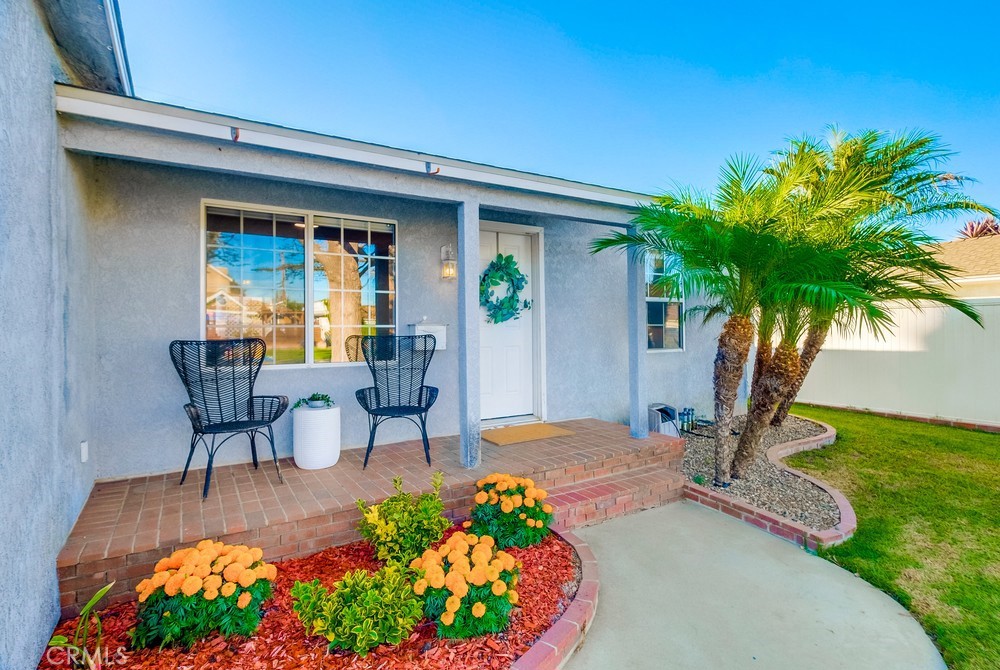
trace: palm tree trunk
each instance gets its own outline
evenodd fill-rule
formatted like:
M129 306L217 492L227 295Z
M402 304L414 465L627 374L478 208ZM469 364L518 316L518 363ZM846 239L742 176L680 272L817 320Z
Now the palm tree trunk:
M822 348L831 326L831 322L825 322L810 327L804 342L802 352L800 356L800 366L798 375L791 385L786 389L775 413L770 422L771 426L780 427L786 418L816 357Z
M730 482L731 460L733 451L731 430L735 405L745 366L753 340L754 328L749 318L741 315L732 315L726 322L719 337L713 377L714 391L714 416L716 429L715 444L715 485L728 486Z
M758 454L764 433L770 422L785 391L798 377L800 367L798 351L794 343L782 342L775 350L765 370L761 373L755 395L746 419L746 423L740 437L733 464L733 476L738 478L743 476Z

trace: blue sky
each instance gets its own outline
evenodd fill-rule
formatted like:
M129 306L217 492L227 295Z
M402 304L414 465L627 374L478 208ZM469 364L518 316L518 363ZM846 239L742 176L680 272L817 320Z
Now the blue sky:
M1000 42L991 33L1000 20L1000 11L984 3L712 3L460 2L364 2L224 0L120 0L129 57L139 97L347 137L655 194L677 184L710 189L725 158L736 153L768 154L790 136L822 133L830 123L848 130L921 128L938 133L957 153L950 168L978 179L968 192L986 203L1000 208ZM960 220L930 224L928 230L945 240L953 237Z

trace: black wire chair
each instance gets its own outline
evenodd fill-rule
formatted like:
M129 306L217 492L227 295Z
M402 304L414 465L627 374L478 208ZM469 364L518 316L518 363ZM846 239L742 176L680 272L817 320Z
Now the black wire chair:
M364 462L365 469L373 448L378 426L385 421L394 418L404 418L412 422L420 428L427 464L431 463L426 425L427 413L436 400L439 392L438 388L424 385L424 377L434 353L436 342L433 335L414 336L365 336L360 338L360 348L374 380L374 386L358 390L356 394L359 403L369 415L370 435Z
M200 443L204 445L208 454L208 463L203 493L203 498L208 495L214 457L218 449L231 438L239 434L248 435L255 469L259 467L256 444L257 433L263 433L269 441L279 481L283 481L276 453L272 425L288 408L288 398L284 396L253 396L253 387L266 353L266 343L260 339L232 339L205 341L173 341L169 348L172 361L187 391L190 401L184 407L191 422L193 431L189 454L180 483L184 484L196 445ZM217 442L218 436L230 434Z

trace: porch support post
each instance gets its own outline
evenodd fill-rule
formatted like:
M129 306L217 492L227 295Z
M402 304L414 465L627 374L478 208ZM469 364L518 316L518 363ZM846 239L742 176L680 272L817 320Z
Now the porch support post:
M628 253L627 286L628 355L630 410L630 432L632 437L640 439L647 438L649 433L648 418L648 402L643 388L644 368L647 345L645 303L645 265L642 258L631 251Z
M481 461L480 361L479 302L479 272L480 218L478 201L468 200L458 204L458 230L457 269L458 273L459 409L461 464L467 468L477 468Z

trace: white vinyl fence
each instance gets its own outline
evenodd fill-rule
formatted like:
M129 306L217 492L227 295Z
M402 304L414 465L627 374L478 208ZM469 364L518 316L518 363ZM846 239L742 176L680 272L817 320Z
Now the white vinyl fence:
M893 309L898 328L881 340L868 333L844 337L834 328L811 370L799 396L800 401L824 405L855 408L961 422L1000 426L1000 298L967 299L982 313L985 328L981 328L956 310L935 306L918 311L907 308Z

